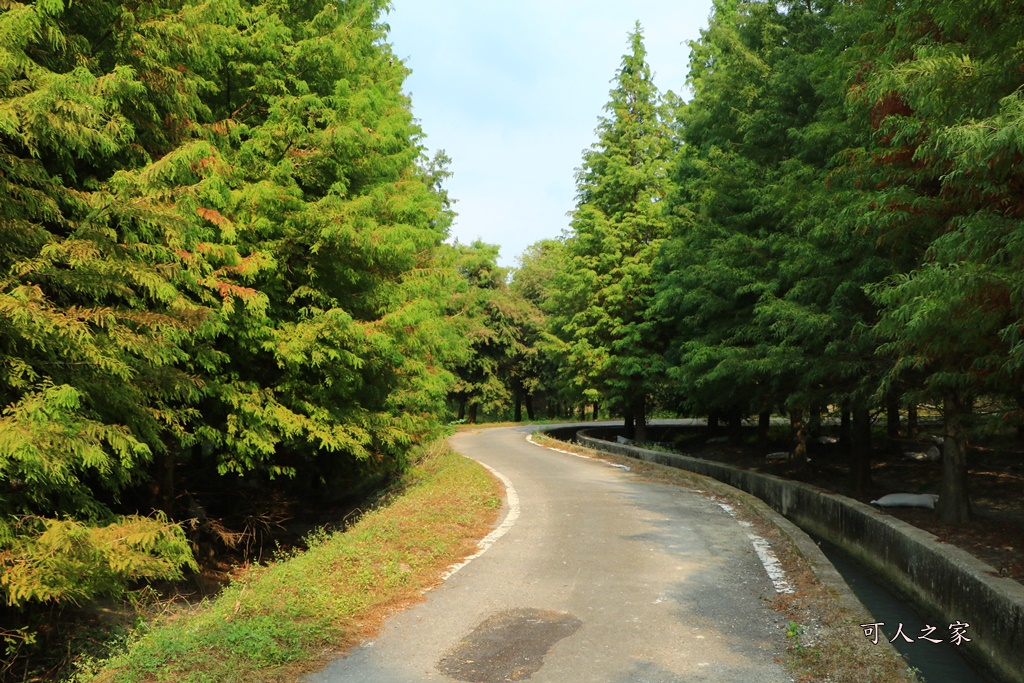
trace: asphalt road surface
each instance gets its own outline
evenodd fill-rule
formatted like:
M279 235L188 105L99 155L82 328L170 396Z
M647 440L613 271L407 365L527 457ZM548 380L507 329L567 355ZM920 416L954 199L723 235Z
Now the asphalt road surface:
M787 683L793 679L777 660L785 649L784 622L764 601L776 591L745 530L724 508L697 492L678 487L641 482L628 473L607 464L545 449L525 440L532 428L519 427L458 434L451 441L457 451L492 468L513 486L508 499L519 507L506 505L505 534L431 593L426 601L391 618L381 636L305 679L309 683L408 683L456 681L479 683L526 680L542 683L667 683L686 682Z

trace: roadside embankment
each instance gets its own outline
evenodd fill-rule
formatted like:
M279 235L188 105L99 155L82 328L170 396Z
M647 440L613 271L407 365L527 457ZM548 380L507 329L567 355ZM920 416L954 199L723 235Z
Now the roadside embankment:
M265 565L248 567L215 599L194 608L171 612L139 630L123 653L78 674L76 681L139 683L151 681L250 683L291 679L322 664L344 648L373 634L393 610L422 599L424 591L441 582L446 568L475 551L478 540L493 528L503 500L502 485L477 463L454 453L445 442L439 442L404 476L402 488L385 505L366 514L349 529L333 534L319 534L308 540L310 549Z
M585 430L577 432L577 441L585 446L689 471L709 477L756 496L806 531L832 542L892 584L925 611L940 615L951 624L958 621L970 624L971 643L964 643L966 651L1002 680L1018 683L1024 682L1024 586L1010 579L998 576L995 569L955 547L941 542L933 535L851 499L805 484L697 458L645 449L596 439Z

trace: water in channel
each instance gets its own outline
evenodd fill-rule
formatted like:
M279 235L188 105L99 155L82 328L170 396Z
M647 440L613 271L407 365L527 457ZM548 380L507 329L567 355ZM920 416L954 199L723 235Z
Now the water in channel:
M882 623L877 640L893 640L892 644L926 683L995 683L993 679L975 669L964 657L960 649L971 645L965 642L958 646L950 643L949 623L936 616L921 615L903 599L873 579L865 569L837 547L821 539L814 538L823 552L871 614L871 623ZM897 634L900 624L905 635L914 641L908 642ZM937 628L930 634L922 630L929 625ZM935 643L920 638L925 636L943 642ZM967 637L971 636L969 626L964 632Z

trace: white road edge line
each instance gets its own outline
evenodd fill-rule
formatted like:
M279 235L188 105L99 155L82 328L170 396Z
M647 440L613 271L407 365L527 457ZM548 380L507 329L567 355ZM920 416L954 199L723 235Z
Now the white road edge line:
M754 549L774 586L777 593L793 593L794 589L785 578L785 573L779 561L772 550L768 541L761 537L747 532L747 536L751 541ZM534 441L531 435L527 435L526 440L535 445L550 450L574 456L582 459L593 460L591 457L543 445ZM736 515L734 508L727 504L715 501L721 508L735 519ZM611 466L629 470L628 466L608 462ZM751 524L737 520L741 527L747 528Z
M768 541L761 537L748 532L747 535L750 540L768 575L775 587L777 593L781 594L783 593L790 594L794 593L794 589L785 578L785 573L779 561L772 550Z
M532 444L545 449L573 456L581 459L597 461L596 459L588 456L541 444L534 441L532 435L527 435L526 440ZM611 467L627 471L631 471L631 468L625 465L617 463L603 461L599 461Z
M441 578L442 582L447 580L471 562L485 553L491 546L511 529L520 515L520 505L518 495L512 483L508 478L484 463L479 463L499 479L505 487L508 507L508 511L502 523L481 540L478 544L478 551L461 562L451 565Z
M753 547L775 588L776 592L780 594L785 593L789 594L794 593L794 589L788 581L780 562L772 550L769 542L763 538L747 531L747 536L751 540ZM751 527L750 523L736 519L734 507L711 498L728 514L735 519L742 528L747 529Z

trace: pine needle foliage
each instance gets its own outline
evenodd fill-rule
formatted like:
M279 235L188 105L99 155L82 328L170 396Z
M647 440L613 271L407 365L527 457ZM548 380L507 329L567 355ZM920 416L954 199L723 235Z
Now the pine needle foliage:
M76 601L119 592L134 579L174 578L194 563L177 516L176 466L187 464L220 473L226 486L241 476L300 476L314 483L360 482L403 469L409 447L439 430L455 359L463 357L467 343L446 324L447 307L459 276L439 257L452 215L440 183L444 173L427 162L402 84L407 70L390 50L380 17L387 3L369 0L345 3L229 0L138 3L0 1L0 561L4 565L0 588L9 606Z
M203 384L188 368L187 344L207 333L212 310L190 291L190 281L201 275L205 265L185 263L178 251L201 238L188 224L174 220L168 203L137 196L117 176L145 163L145 150L135 147L135 126L125 104L146 96L147 87L135 69L123 63L103 68L91 40L101 38L96 23L110 6L53 3L6 3L0 18L0 162L4 170L0 184L0 350L0 462L4 491L0 508L3 573L0 583L7 603L82 601L98 594L117 594L130 579L179 577L182 567L195 566L182 531L161 516L118 515L113 509L120 493L144 479L147 465L171 441L184 438Z
M639 23L629 37L630 48L615 76L605 117L601 118L597 130L598 141L583 156L583 163L577 174L577 201L566 242L566 268L560 272L554 301L556 333L567 343L567 359L579 392L591 401L602 398L622 410L634 411L640 421L662 371L660 344L648 313L654 282L651 265L668 229L663 200L669 187L665 168L673 142L667 123L665 108L648 66Z
M447 254L461 277L460 289L451 302L452 319L459 331L469 344L466 355L455 367L456 381L451 390L451 399L457 406L458 418L474 424L485 414L501 415L515 402L519 412L517 419L521 419L521 404L526 399L529 410L531 396L539 388L541 371L537 341L543 325L541 313L531 302L509 287L508 270L497 266L498 246L486 244L478 240L469 245L454 243Z
M872 412L885 405L890 437L897 438L900 403L941 405L947 422L940 512L947 523L968 519L966 435L974 423L971 405L981 398L1008 424L1024 429L1021 386L1024 351L1024 289L1021 285L1022 54L1021 3L1014 0L978 3L876 0L715 0L708 27L691 46L689 103L667 96L667 116L645 75L638 31L620 70L597 142L578 173L578 203L556 265L546 265L553 288L527 284L551 314L549 355L560 365L570 400L606 400L630 422L629 398L653 395L685 414L729 415L736 437L745 415L788 409L794 422L795 456L801 452L803 414L843 413L843 442L850 447L852 476L861 492L869 485Z
M885 351L895 358L892 376L923 375L923 389L943 404L948 443L939 509L944 522L963 522L971 513L967 491L966 430L971 401L979 395L1001 396L1015 406L1005 416L1020 424L1021 346L1024 312L1022 308L1020 230L1022 217L1020 120L1022 79L1021 6L1017 2L965 4L950 2L873 3L887 19L864 42L874 57L855 93L859 105L870 110L875 134L870 152L872 189L866 229L891 248L909 251L915 257L900 274L878 284L873 293L885 312L877 327Z

